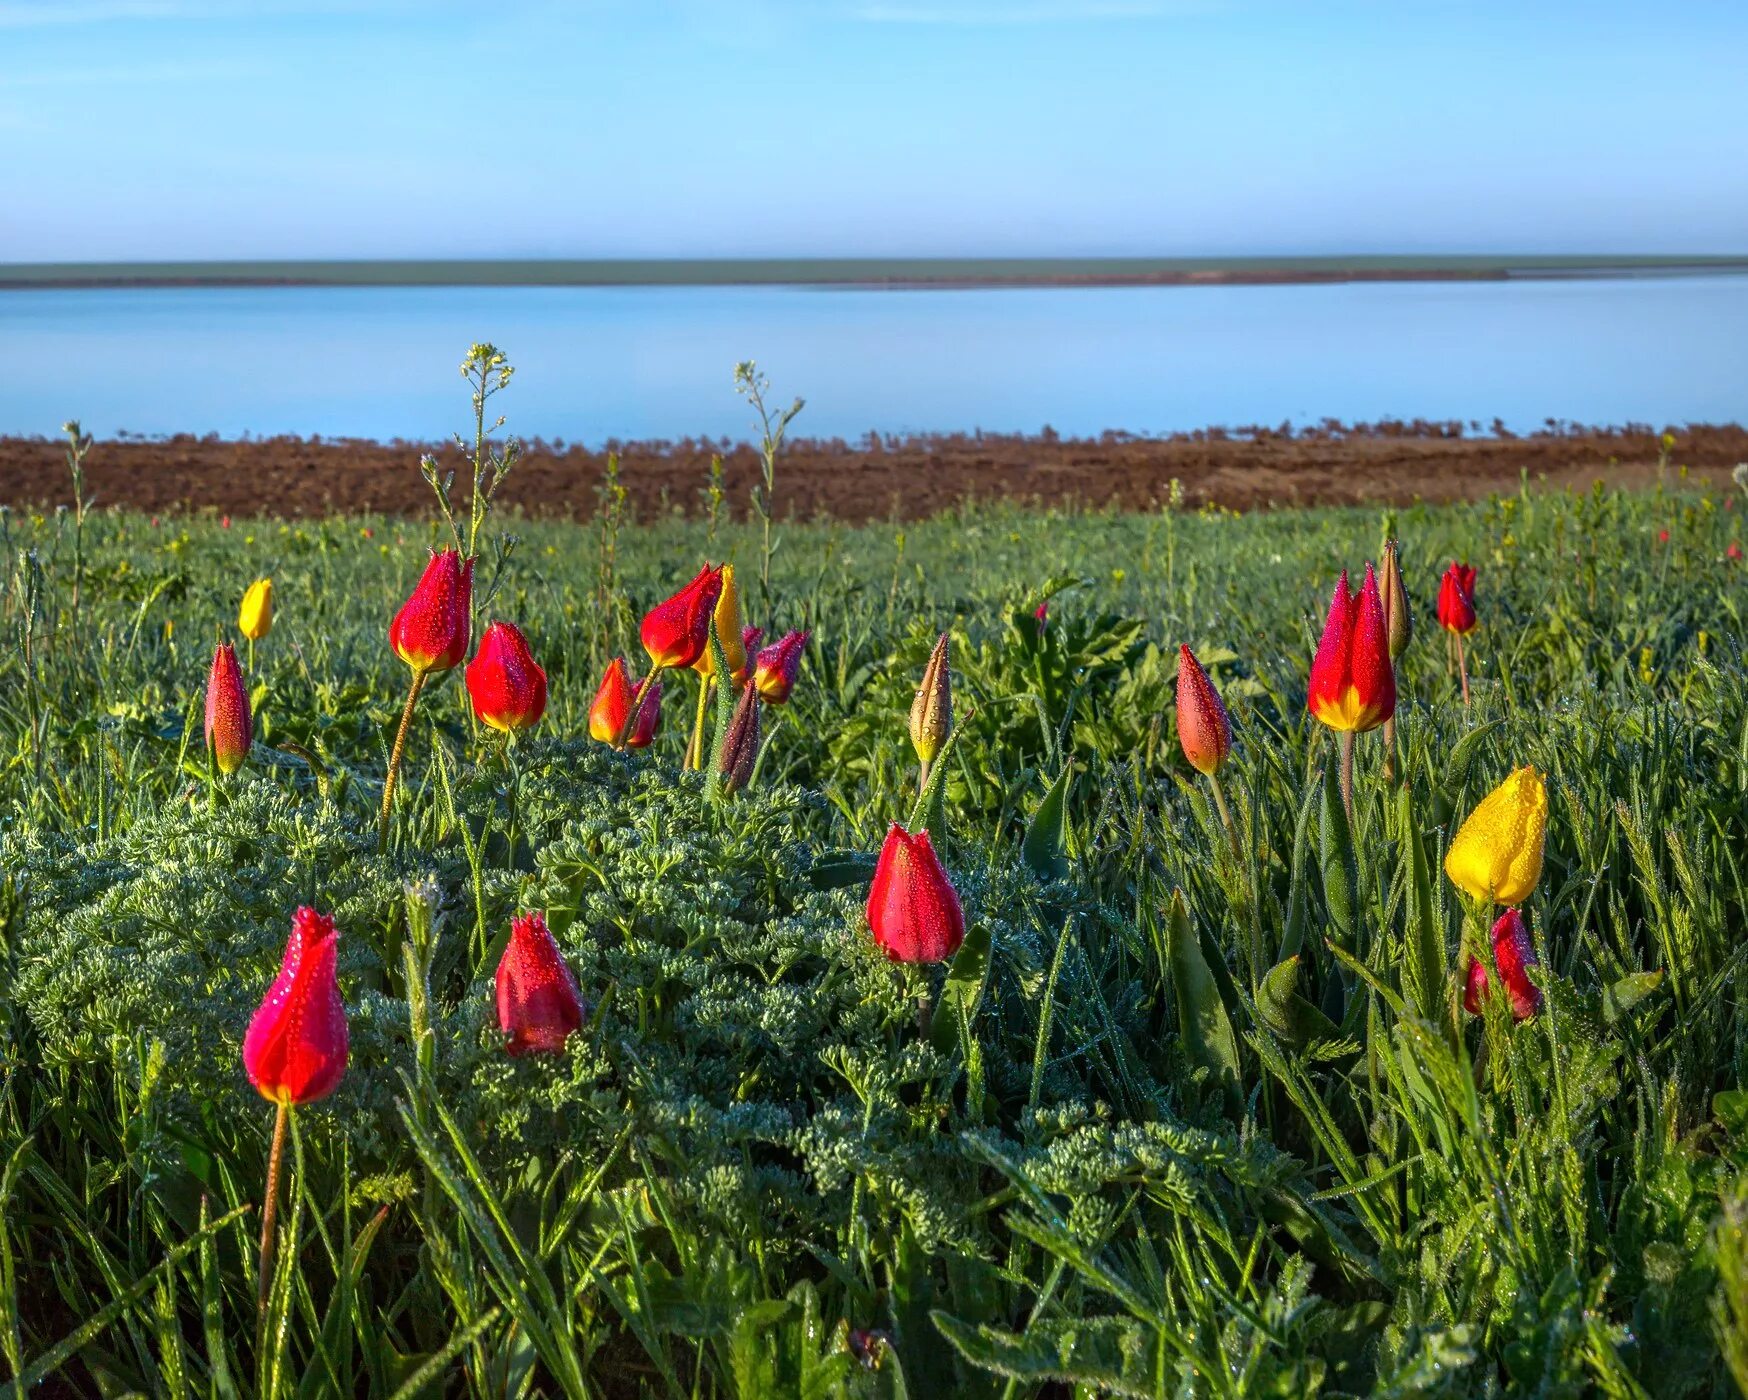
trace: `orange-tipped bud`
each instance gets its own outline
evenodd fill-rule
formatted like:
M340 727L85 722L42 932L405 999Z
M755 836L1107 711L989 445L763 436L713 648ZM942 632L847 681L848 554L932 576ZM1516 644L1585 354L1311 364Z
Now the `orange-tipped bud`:
M1231 747L1231 729L1227 710L1205 671L1187 645L1181 645L1176 694L1177 724L1181 747L1192 767L1207 775L1215 774L1227 758Z
M241 767L248 755L253 739L253 722L247 688L232 645L224 642L216 647L208 679L205 701L205 736L220 772L229 775Z
M584 1011L575 979L539 911L513 918L511 932L496 972L495 985L499 1026L506 1037L505 1050L512 1056L561 1052L567 1037L581 1027Z
M628 748L639 749L649 747L660 727L660 708L663 686L659 680L649 686L637 711L637 716L625 741Z
M721 584L714 608L714 625L731 675L737 684L744 683L748 657L745 641L739 596L733 564L724 564L721 569ZM692 667L706 677L714 675L714 661L707 634L704 647Z
M723 569L706 565L686 587L648 612L640 627L641 642L655 667L684 669L693 666L708 648L715 607L722 589Z
M1440 624L1448 631L1462 635L1472 631L1477 625L1477 615L1474 601L1476 576L1476 568L1453 561L1442 576L1437 610Z
M348 1025L336 978L337 934L333 918L306 907L297 909L279 973L251 1020L242 1047L243 1062L250 1081L264 1097L278 1104L299 1105L320 1099L335 1090L345 1072L349 1050Z
M625 728L635 696L624 659L617 656L608 666L590 708L589 715L589 731L592 738L600 742L616 745Z
M931 653L921 684L915 695L910 713L909 730L914 749L923 765L931 764L951 731L953 718L948 634L942 633Z
M760 746L760 700L757 686L747 686L741 690L719 753L718 770L724 791L732 793L744 788L750 782Z
M271 578L263 577L250 584L241 601L239 609L238 624L240 633L250 641L258 641L265 637L271 629L273 618L273 586Z
M1412 620L1408 597L1401 573L1398 543L1390 539L1385 545L1380 590L1386 616L1389 654L1392 661L1399 659L1408 646L1412 636Z
M796 681L809 633L804 631L792 631L775 643L757 653L754 670L754 681L761 697L770 704L781 705L789 699Z
M1395 713L1396 689L1383 610L1372 565L1368 564L1363 586L1357 597L1350 592L1346 571L1340 575L1331 602L1326 625L1311 668L1307 705L1314 718L1337 731L1366 731L1378 727Z
M955 890L934 851L928 831L912 835L897 823L892 823L880 854L866 906L866 915L874 940L892 960L908 962L939 962L954 956L963 941L965 929L962 909Z
M478 652L465 669L464 678L475 713L484 724L507 733L529 727L540 719L547 705L548 689L546 673L534 660L523 633L511 623L492 622L485 631Z
M1519 1021L1532 1017L1542 1006L1542 992L1529 978L1526 969L1537 964L1537 958L1526 926L1518 909L1507 909L1494 925L1491 934L1495 962L1510 999L1514 1018ZM1464 1006L1473 1015L1481 1014L1483 999L1488 992L1490 977L1486 965L1471 954L1466 963Z
M396 654L415 671L424 672L450 670L464 661L471 638L471 595L473 559L463 561L455 548L433 553L412 595L392 620L389 637Z

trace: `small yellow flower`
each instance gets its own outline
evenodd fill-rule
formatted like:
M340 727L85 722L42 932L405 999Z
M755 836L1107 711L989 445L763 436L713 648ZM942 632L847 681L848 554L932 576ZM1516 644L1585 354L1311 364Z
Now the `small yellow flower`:
M1444 863L1445 872L1455 885L1477 899L1516 906L1531 894L1542 872L1547 820L1547 798L1544 780L1531 765L1515 770L1473 810L1450 844Z
M252 641L260 640L270 632L273 620L273 586L271 578L259 578L249 586L242 599L238 616L238 627L243 636Z

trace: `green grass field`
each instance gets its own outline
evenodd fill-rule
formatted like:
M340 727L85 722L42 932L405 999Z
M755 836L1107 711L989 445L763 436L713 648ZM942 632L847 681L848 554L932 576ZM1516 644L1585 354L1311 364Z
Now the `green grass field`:
M896 529L777 525L767 587L758 524L677 519L568 525L492 517L521 541L501 570L481 559L477 613L518 622L550 677L550 708L510 755L470 718L458 672L439 675L419 700L387 852L377 853L377 802L408 678L385 633L441 534L423 521L6 517L0 663L0 1369L20 1395L1181 1396L1352 1394L1723 1396L1748 1383L1748 1002L1742 995L1748 849L1748 709L1740 496L1686 490L1675 469L1654 494L1512 495L1456 508L1266 514L1036 515L989 509ZM625 653L642 673L637 620L709 561L736 560L748 622L812 635L792 701L765 711L766 745L751 787L728 798L682 763L698 682L669 676L660 736L641 754L590 741L586 714L607 660ZM301 903L335 914L351 1059L338 1092L291 1114L273 1266L259 1307L257 1247L273 1109L244 1078L239 1045ZM1440 869L1454 826L1513 768L1548 775L1546 867L1523 909L1541 960L1542 1011L1517 1025L1496 997L1475 1017L1459 1007L1459 950L1480 947L1476 918ZM957 727L934 831L970 933L951 965L895 964L873 948L862 912L875 851L919 798L906 714L939 632L951 634ZM1351 827L1333 786L1334 737L1305 713L1307 673L1338 570L1360 571L1399 537L1415 628L1399 667L1398 763L1388 776L1379 732L1359 737ZM505 1056L491 986L512 914L543 909L590 1006L559 1056ZM245 656L257 741L241 772L214 782L202 740L202 687L247 583L274 578L275 625ZM1177 744L1177 644L1192 644L1232 713L1231 839ZM1480 570L1466 708L1431 603L1450 558Z

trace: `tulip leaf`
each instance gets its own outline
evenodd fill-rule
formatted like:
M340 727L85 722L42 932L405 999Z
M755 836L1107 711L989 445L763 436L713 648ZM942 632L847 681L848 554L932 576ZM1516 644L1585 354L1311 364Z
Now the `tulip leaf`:
M1069 872L1066 850L1067 834L1067 797L1073 770L1073 764L1067 764L1050 787L1028 826L1022 845L1022 856L1026 864L1041 880L1064 879Z
M1322 785L1314 783L1307 786L1296 826L1291 869L1288 909L1280 951L1281 959L1293 958L1306 946L1305 931L1308 915L1308 859L1311 847L1311 830L1318 813Z
M1452 748L1446 760L1440 787L1454 805L1459 791L1467 779L1468 772L1484 740L1502 725L1503 721L1494 720L1480 725L1461 738Z
M1168 913L1171 966L1181 1036L1191 1062L1207 1069L1222 1091L1229 1112L1235 1115L1243 1109L1237 1043L1233 1027L1215 980L1195 933L1181 888L1174 892Z
M714 800L722 795L724 759L735 706L735 698L731 685L721 683L730 673L725 652L713 620L708 632L708 641L716 684L715 740L706 790L709 797ZM712 677L700 676L700 683L708 687L712 682Z
M974 706L949 732L929 769L929 775L912 809L907 829L913 835L926 830L937 843L945 837L944 794L947 772L947 759L976 710Z
M1665 976L1661 969L1622 977L1604 989L1603 1008L1605 1021L1611 1025L1617 1024L1631 1009L1657 989Z
M967 930L965 937L951 964L932 1017L930 1035L934 1049L949 1056L959 1044L961 1026L971 1024L981 1003L988 980L991 934L987 923L979 921Z
M1357 937L1356 903L1358 896L1358 874L1350 824L1340 789L1336 764L1328 762L1324 764L1320 816L1320 862L1326 905L1331 918L1348 946L1354 945Z
M1339 1027L1296 990L1301 968L1299 957L1293 956L1279 963L1265 975L1259 987L1256 1002L1257 1016L1270 1031L1297 1049L1316 1041L1333 1041L1340 1037Z
M1425 1019L1437 1025L1445 1018L1446 987L1449 970L1444 924L1434 899L1432 880L1424 842L1415 824L1409 789L1405 786L1398 795L1399 842L1407 865L1409 953L1402 967L1404 997L1417 1006Z
M811 885L817 890L831 890L869 884L876 869L877 857L869 852L836 850L821 853L812 863L807 876Z

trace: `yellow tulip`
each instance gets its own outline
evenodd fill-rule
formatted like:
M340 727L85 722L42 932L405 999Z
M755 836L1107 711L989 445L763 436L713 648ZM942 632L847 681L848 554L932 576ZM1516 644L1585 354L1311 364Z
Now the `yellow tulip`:
M744 680L747 664L740 605L733 565L725 563L722 568L722 583L714 611L714 626L731 674L737 684ZM694 664L694 670L707 677L714 674L713 650L707 646Z
M261 578L252 583L245 592L239 609L238 620L239 629L243 636L252 642L265 637L271 629L273 618L273 587L271 578Z
M1471 812L1451 843L1444 862L1445 872L1454 884L1475 898L1513 906L1521 904L1531 894L1542 872L1547 820L1547 797L1544 779L1529 765L1514 771Z

